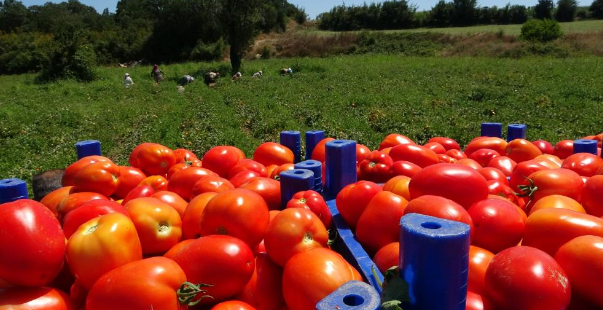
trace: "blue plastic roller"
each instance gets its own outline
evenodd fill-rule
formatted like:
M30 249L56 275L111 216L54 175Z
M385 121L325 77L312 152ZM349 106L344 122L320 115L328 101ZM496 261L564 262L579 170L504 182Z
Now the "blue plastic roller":
M349 281L330 294L319 302L316 307L317 310L331 310L335 309L342 310L375 310L380 309L381 304L380 301L380 295L369 285L365 283L357 281Z
M10 179L6 179L0 180L0 204L3 203L15 201L21 199L28 199L28 195L27 186L26 182L20 179L16 178L12 178Z
M401 221L400 258L401 277L408 283L410 300L402 309L409 310L465 310L467 285L470 239L470 229L468 225L463 223L412 213L402 217Z
M516 139L526 139L527 125L523 124L509 124L507 130L507 141L509 142Z
M314 185L314 175L312 171L303 169L294 169L285 171L280 174L281 198L281 205L284 209L288 202L293 196L296 193L301 191L312 190Z
M98 155L102 155L101 150L101 146L100 141L94 140L89 140L85 141L80 141L75 144L76 148L77 154L78 159L80 159L87 156Z
M333 199L346 185L357 182L356 157L356 142L349 140L334 140L336 141L331 141L326 144L326 164L325 193L326 199Z
M281 131L280 134L280 144L289 148L294 154L294 163L297 163L301 161L301 135L299 131Z
M312 171L314 174L314 185L313 190L321 194L322 194L322 186L323 188L322 179L322 163L318 161L314 160L307 160L302 162L301 162L294 165L295 170L296 169L306 169Z
M581 140L583 139L574 141L573 148L573 152L574 154L579 153L590 153L596 155L597 155L598 151L598 142L595 140Z
M482 123L481 126L481 136L492 137L496 137L501 138L502 136L502 123Z
M308 131L305 133L306 139L306 154L305 156L306 160L311 159L311 156L313 151L315 147L319 142L325 138L325 132L323 131L317 130L315 131Z

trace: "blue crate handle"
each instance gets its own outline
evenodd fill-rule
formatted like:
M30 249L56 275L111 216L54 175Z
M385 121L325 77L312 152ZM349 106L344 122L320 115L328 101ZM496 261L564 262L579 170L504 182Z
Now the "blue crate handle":
M341 310L377 310L381 308L380 295L369 285L365 283L357 281L349 281L320 301L315 308L318 310L332 310L336 309Z
M404 310L464 310L466 302L470 240L470 227L466 224L424 215L411 213L401 217L400 248L400 275L409 285L410 302L405 303Z
M305 135L306 139L306 154L305 156L306 160L311 159L312 153L318 143L325 138L325 132L320 130L316 130L314 131L306 131Z
M301 191L312 190L314 185L314 175L312 171L303 169L294 169L285 171L280 174L281 192L281 207L285 208L288 202L293 196L296 193Z
M100 141L96 140L89 140L85 141L80 141L75 144L76 148L77 154L78 159L80 159L87 156L98 155L102 155L101 150L101 146Z
M573 148L573 152L574 154L579 153L590 153L596 155L597 155L598 151L598 142L595 140L585 140L582 139L574 141Z
M0 180L0 204L15 201L21 199L28 199L28 193L27 186L26 182L20 179L16 178L6 179Z
M357 181L356 159L356 142L351 140L336 140L326 143L326 162L325 195L327 199L333 199L346 185L354 183Z
M526 139L527 125L523 124L509 124L507 130L507 142L509 142L516 139Z
M302 162L301 162L294 165L295 170L296 169L304 169L312 171L314 174L314 185L313 190L321 194L322 194L322 163L318 161L314 160L307 160Z
M502 123L482 123L481 126L481 136L492 137L496 137L501 138L502 136Z
M301 154L301 135L299 131L281 131L280 134L280 144L290 149L294 154L294 163L300 162Z

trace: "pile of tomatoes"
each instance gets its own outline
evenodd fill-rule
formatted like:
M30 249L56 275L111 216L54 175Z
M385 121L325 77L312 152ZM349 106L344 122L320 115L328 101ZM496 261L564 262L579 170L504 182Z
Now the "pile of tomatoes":
M120 166L103 156L86 156L66 168L61 187L40 201L22 200L0 205L0 305L17 305L10 309L297 309L312 309L322 299L349 280L363 280L357 270L329 247L330 211L321 195L313 191L297 192L289 202L281 201L279 173L293 168L294 154L287 147L268 141L257 148L250 159L236 146L216 146L199 158L190 150L169 148L156 143L142 143L131 152L128 166ZM344 187L335 200L339 211L381 270L399 264L399 220L406 213L420 213L466 223L471 227L472 243L470 254L468 309L603 309L602 290L603 258L603 159L593 154L572 154L572 141L561 141L554 147L546 141L531 142L520 139L508 142L498 138L480 137L470 142L464 150L451 138L435 138L420 146L405 136L394 134L387 136L376 151L357 144L357 166L359 181ZM326 143L334 139L326 138L317 145L311 157L324 163ZM601 141L601 134L590 139Z

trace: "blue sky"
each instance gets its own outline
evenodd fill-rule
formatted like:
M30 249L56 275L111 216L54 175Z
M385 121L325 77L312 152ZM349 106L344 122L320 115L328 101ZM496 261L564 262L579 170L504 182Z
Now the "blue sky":
M345 1L337 0L289 0L290 3L303 7L311 18L315 18L320 13L328 11L334 6L344 4L344 3L349 6L354 5L361 5L365 2L369 4L375 1L355 0L349 0ZM478 0L478 6L503 6L508 3L515 4L519 4L529 6L534 6L539 0ZM118 0L80 0L81 3L95 7L100 13L105 8L109 8L110 12L114 12L117 4ZM418 5L419 10L428 10L439 1L437 0L411 0L408 2ZM23 4L27 6L34 5L40 5L50 1L47 0L22 0ZM592 2L592 0L578 0L579 5L584 6L589 6ZM63 2L55 0L49 2Z

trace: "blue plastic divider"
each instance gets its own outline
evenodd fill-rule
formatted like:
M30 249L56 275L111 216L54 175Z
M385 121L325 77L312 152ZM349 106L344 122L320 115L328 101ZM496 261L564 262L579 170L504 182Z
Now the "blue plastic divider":
M501 138L502 136L502 123L482 123L481 126L481 136L492 137L496 137Z
M280 131L280 144L287 147L293 152L294 156L294 163L297 163L301 161L301 136L299 131Z
M288 202L293 196L296 193L300 191L312 190L314 186L314 175L312 171L303 169L294 169L285 171L280 174L281 198L281 204L282 208L285 208Z
M316 307L317 310L377 310L381 308L381 304L380 295L369 285L363 282L355 281L351 281L346 283L335 291L319 302Z
M98 155L102 155L101 150L101 146L100 141L94 140L89 140L85 141L80 141L75 144L78 159L80 159L87 156Z
M403 308L407 310L464 310L466 305L467 286L470 240L470 228L467 224L413 213L403 216L401 220L400 243L400 261L401 277L408 283L410 300Z
M311 159L311 156L313 151L315 147L319 142L325 138L325 132L320 130L316 130L314 131L308 131L305 133L306 143L306 154L305 156L306 160Z
M325 183L325 195L326 199L333 199L346 185L357 182L356 157L356 142L351 140L336 140L326 143L326 165L325 170L326 174Z
M0 204L15 201L21 199L28 199L28 195L27 186L26 182L20 179L16 178L12 178L10 179L6 179L0 180Z
M314 160L308 160L301 162L294 165L294 169L304 169L312 171L314 174L314 185L313 190L321 194L322 194L323 190L322 175L322 163L318 161Z
M509 124L507 130L507 141L509 142L515 139L526 139L527 127L527 125L523 124Z
M579 153L590 153L596 155L598 154L598 142L595 140L583 140L582 139L574 141L573 148L573 152L574 154Z

